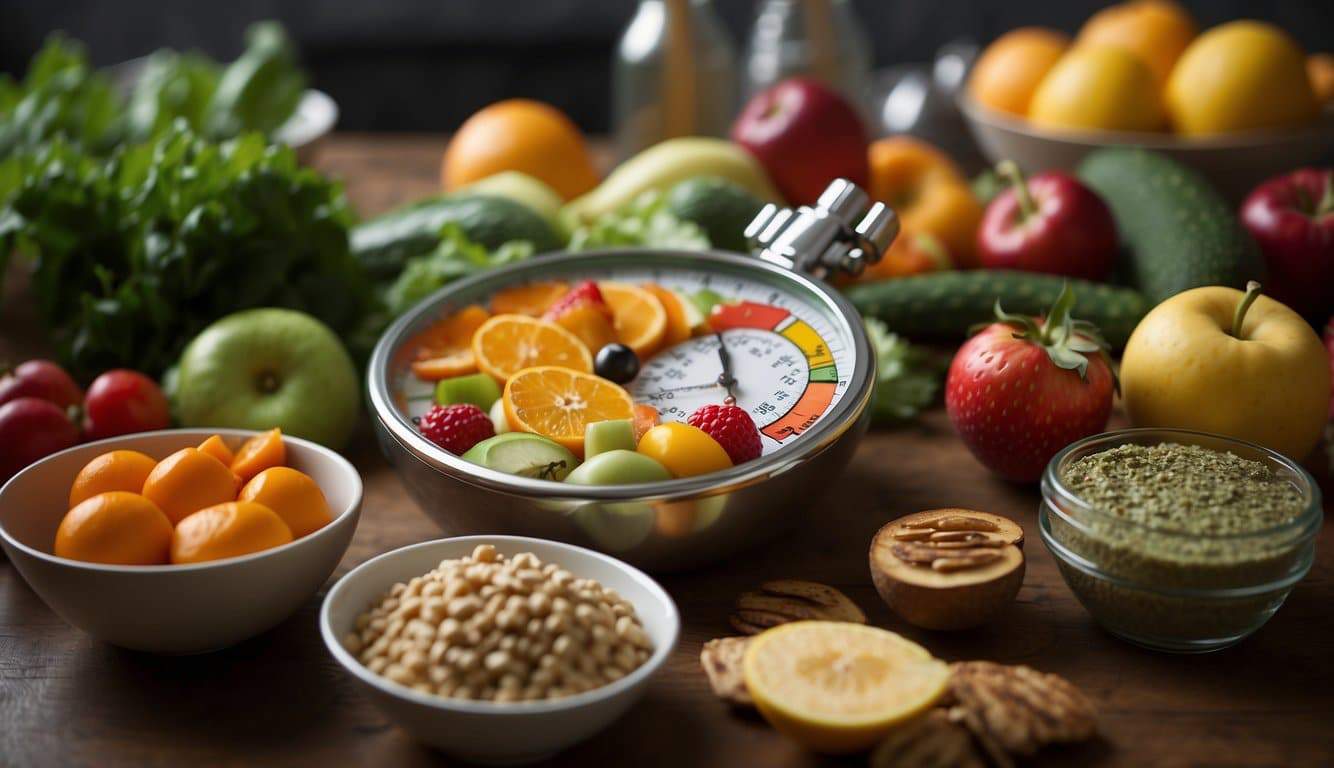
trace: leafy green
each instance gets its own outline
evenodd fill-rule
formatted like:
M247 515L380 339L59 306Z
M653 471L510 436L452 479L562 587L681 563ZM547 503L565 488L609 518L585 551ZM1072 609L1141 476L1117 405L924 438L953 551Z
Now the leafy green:
M865 318L865 324L877 359L876 384L871 406L873 422L879 424L896 424L911 420L924 409L934 404L940 391L947 365L944 361L927 349L912 345L905 339L889 331L883 322L872 318Z
M707 250L710 246L709 239L698 225L678 218L669 210L664 195L656 190L642 194L625 208L601 216L591 223L577 227L571 237L568 250L575 251L630 246L639 246L693 250Z
M123 365L157 375L175 361L184 345L208 323L235 310L263 306L292 307L312 314L340 333L355 328L368 308L368 291L362 269L349 252L347 231L351 218L340 186L299 165L291 148L272 146L257 132L218 144L202 139L180 120L153 142L123 145L106 160L60 137L41 148L0 162L0 240L11 239L31 262L33 291L41 315L77 375Z
M355 358L365 359L383 331L394 319L431 294L453 281L477 273L529 259L536 250L531 242L520 240L509 241L492 250L470 239L459 224L449 221L440 227L437 247L425 254L409 258L395 278L376 289L374 308L348 342Z
M258 130L270 135L294 113L306 84L291 43L277 22L260 22L247 29L247 50L226 68L200 54L161 50L149 57L128 93L121 93L108 75L92 68L82 44L53 34L33 59L21 84L0 76L0 160L23 151L35 151L58 137L90 154L108 156L121 141L143 142L164 134L181 118L197 133L219 140Z

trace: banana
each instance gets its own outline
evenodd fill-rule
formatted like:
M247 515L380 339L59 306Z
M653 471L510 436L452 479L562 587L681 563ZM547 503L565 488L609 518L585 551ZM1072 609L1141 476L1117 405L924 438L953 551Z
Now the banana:
M664 141L646 149L615 168L599 186L567 204L561 215L569 221L587 222L626 205L645 192L653 190L663 191L685 179L706 175L722 177L746 189L764 201L781 202L781 197L758 162L743 148L727 140L702 137L682 137Z

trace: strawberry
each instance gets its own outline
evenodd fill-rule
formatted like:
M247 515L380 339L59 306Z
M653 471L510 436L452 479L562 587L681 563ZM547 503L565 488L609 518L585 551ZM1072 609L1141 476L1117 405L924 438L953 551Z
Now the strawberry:
M603 347L618 341L614 326L614 316L595 281L585 280L575 286L546 310L542 318L560 325L575 334L594 355Z
M488 414L472 403L460 403L446 406L435 405L423 416L416 420L419 431L429 440L445 450L460 456L479 442L495 435L494 425Z
M954 357L946 380L946 406L956 432L980 462L1008 479L1023 482L1037 481L1051 458L1070 442L1104 430L1111 408L1116 384L1100 334L1094 325L1070 318L1075 296L1066 286L1049 311L1046 320L1006 314L997 302L997 320L966 341Z
M761 455L762 447L759 431L749 414L743 409L734 405L705 405L697 409L688 419L689 424L705 432L723 447L734 465L740 464L757 458Z

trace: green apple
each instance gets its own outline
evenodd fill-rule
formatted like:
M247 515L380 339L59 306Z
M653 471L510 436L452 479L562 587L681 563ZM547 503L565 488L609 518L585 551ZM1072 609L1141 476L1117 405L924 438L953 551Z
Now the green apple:
M599 454L615 450L635 450L636 444L633 423L631 419L618 419L593 422L585 427L585 458L591 458Z
M612 450L590 457L566 477L566 482L583 485L608 485L658 482L672 479L672 475L662 464L650 457L630 450Z
M360 412L360 386L356 369L338 337L324 324L303 312L268 307L230 314L207 327L186 347L179 365L176 400L182 425L257 429L279 428L286 434L306 438L337 449L345 445L355 426Z
M577 457L565 447L543 436L530 433L509 432L484 439L462 455L463 459L495 470L525 477L564 480L579 463Z

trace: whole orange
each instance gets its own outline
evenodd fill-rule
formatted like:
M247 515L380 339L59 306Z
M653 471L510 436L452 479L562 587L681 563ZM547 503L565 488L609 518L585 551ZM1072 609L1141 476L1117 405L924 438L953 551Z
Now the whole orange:
M462 125L449 144L443 158L442 183L447 192L503 171L519 171L545 182L567 201L590 190L598 184L599 177L580 130L565 114L550 105L528 99L510 99L493 104L475 113Z
M213 456L193 448L185 448L170 455L157 464L144 482L142 494L162 510L173 525L198 510L235 499L239 484L237 476Z
M977 61L969 77L968 94L981 105L995 110L1022 116L1027 114L1030 100L1039 83L1069 46L1069 38L1061 32L1039 27L1026 27L1013 30L1001 36L988 46Z
M157 506L140 494L121 491L111 491L92 496L71 509L62 520L55 536L54 552L57 556L87 562L128 565L151 565L167 563L172 535L172 524Z
M175 564L196 563L241 556L283 545L293 540L291 530L275 512L262 504L251 502L228 502L197 511L178 523L171 538L171 562Z
M1076 45L1110 45L1123 48L1139 57L1152 71L1156 81L1160 86L1165 84L1178 58L1198 33L1197 25L1187 10L1171 0L1134 0L1105 8L1089 18L1077 36Z
M140 452L131 450L116 450L99 455L82 468L72 483L69 494L69 508L73 508L85 500L99 494L111 491L124 491L137 494L141 492L145 481L157 463L152 458Z
M300 538L321 528L332 520L332 515L326 499L318 484L306 474L288 467L272 467L261 472L248 482L241 491L237 501L259 503L273 510L288 526L294 538Z

